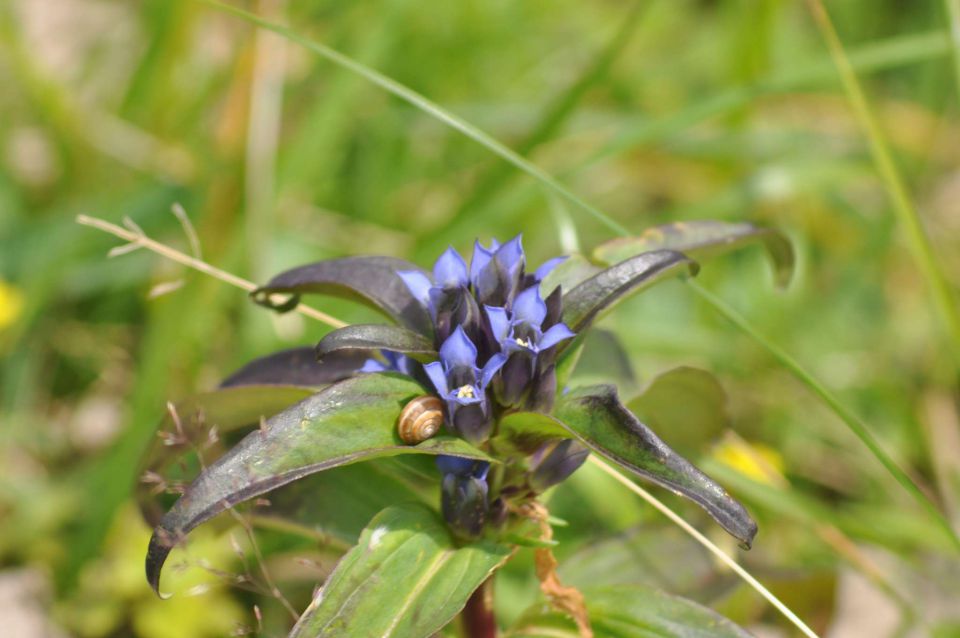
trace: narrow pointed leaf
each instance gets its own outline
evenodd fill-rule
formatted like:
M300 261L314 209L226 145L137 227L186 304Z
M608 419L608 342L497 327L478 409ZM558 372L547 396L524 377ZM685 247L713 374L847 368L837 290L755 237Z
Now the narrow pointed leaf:
M437 471L435 461L426 455L403 455L390 458L381 458L373 462L356 463L323 471L282 487L271 493L268 502L256 507L254 522L275 521L292 524L291 529L300 529L309 538L327 538L349 547L356 543L361 532L373 517L386 507L400 503L418 502L433 505L438 501L441 476Z
M332 295L360 301L382 312L402 325L426 335L432 334L432 323L426 310L412 295L407 287L396 273L400 271L421 270L415 265L400 258L378 257L351 257L321 261L284 272L250 294L257 303L282 311L292 309L301 295L308 293ZM278 305L270 297L277 293L290 293L293 298Z
M720 255L751 244L762 243L773 263L776 283L779 287L785 287L791 280L795 265L795 257L792 245L787 237L780 231L743 222L735 223L705 220L672 223L650 228L639 236L613 239L596 247L593 254L594 258L601 262L611 264L648 251L666 249L679 251L698 259Z
M575 390L558 399L552 415L531 412L511 414L503 418L498 435L493 441L496 450L528 450L545 442L574 436L593 451L641 477L696 502L744 546L749 547L756 533L756 525L743 506L735 500L719 485L674 451L621 404L613 386L604 385Z
M180 425L175 423L169 410L158 428L158 434L142 459L139 475L172 481L182 478L178 461L187 457L192 461L196 450L206 446L213 431L221 438L233 431L258 425L262 419L268 418L316 393L316 388L272 385L249 385L221 389L189 397L172 406ZM140 481L136 492L138 504L145 519L152 525L157 525L165 510L161 505L161 496L154 482Z
M735 500L719 485L668 446L621 404L613 386L602 385L576 390L558 400L554 413L555 418L598 454L644 478L669 489L699 504L725 529L748 548L757 532L756 524L742 505Z
M663 436L673 449L684 455L696 456L703 455L729 425L726 394L716 377L706 370L685 366L680 366L659 374L650 382L640 395L627 402L626 407L641 420Z
M386 350L405 354L423 362L437 360L438 356L432 341L419 333L401 327L376 324L355 324L331 332L324 336L318 344L315 352L316 358L325 362L328 358L353 352L368 353L372 350Z
M252 385L274 385L321 386L336 382L351 376L358 371L369 357L370 353L357 350L344 351L324 358L322 362L317 361L315 350L309 347L300 347L282 351L253 360L221 383L221 388Z
M712 610L692 601L644 585L619 585L583 589L583 593L595 638L650 638L656 636L669 636L675 638L749 638L750 633ZM551 609L545 604L539 604L526 612L506 634L506 638L580 638L576 626L568 617Z
M464 607L468 598L509 556L512 550L509 546L483 541L465 545L455 543L442 520L430 509L422 505L401 505L388 508L375 517L363 532L357 545L345 556L291 632L290 638L312 638L354 636L376 636L380 638L426 638L441 629Z
M576 332L581 332L603 313L628 296L668 277L680 275L695 275L699 267L696 263L681 253L670 250L659 250L631 257L604 270L584 281L565 294L563 298L563 318L565 323Z
M416 453L441 454L489 460L487 456L460 439L440 435L415 446L403 445L396 432L396 422L401 409L411 399L424 393L422 387L408 378L396 375L370 374L341 381L281 412L267 421L264 428L255 430L203 472L164 517L151 538L146 563L147 577L154 589L158 588L161 568L171 548L193 528L228 508L303 477L326 469L377 457Z

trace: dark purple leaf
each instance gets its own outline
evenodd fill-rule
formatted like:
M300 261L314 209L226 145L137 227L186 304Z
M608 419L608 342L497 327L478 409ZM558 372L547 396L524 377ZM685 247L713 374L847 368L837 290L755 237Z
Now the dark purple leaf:
M322 386L347 378L357 372L371 355L369 351L352 350L338 352L325 357L322 362L318 362L314 348L300 347L274 353L254 360L231 375L221 383L221 388L250 385L277 385Z
M576 390L558 399L554 415L557 421L573 433L592 450L640 476L686 497L703 507L713 518L746 547L750 546L757 530L756 524L742 505L735 500L719 485L668 446L620 403L614 386L602 385Z
M639 236L613 239L598 246L593 252L594 258L604 263L611 264L648 251L666 249L679 251L698 259L724 254L750 244L762 243L774 266L776 284L784 288L791 280L795 264L794 251L788 238L779 231L743 222L734 223L708 220L698 220L675 223L649 228Z
M438 355L434 348L433 342L419 333L401 327L375 324L357 324L338 329L325 335L316 346L315 356L322 361L355 352L368 353L372 350L385 350L404 354L423 362L437 361Z
M696 263L681 253L670 250L657 250L632 257L614 265L585 280L563 296L563 320L574 331L580 333L603 313L628 296L641 290L667 277L681 275L695 275L699 268Z
M262 305L282 311L291 309L301 295L308 293L332 295L360 301L384 313L401 324L425 335L432 335L432 322L426 310L412 295L407 287L396 273L400 271L420 270L416 265L401 259L375 256L371 257L351 257L321 261L293 269L276 276L265 285L251 293L253 300ZM275 293L290 293L294 299L277 304L270 299Z

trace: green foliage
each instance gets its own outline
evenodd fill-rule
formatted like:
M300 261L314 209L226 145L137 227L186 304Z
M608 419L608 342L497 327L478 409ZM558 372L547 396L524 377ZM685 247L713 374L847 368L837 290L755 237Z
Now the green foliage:
M423 506L393 506L384 510L370 521L356 546L344 556L322 590L303 614L291 634L291 638L338 636L347 634L391 637L428 636L448 623L465 605L469 597L512 553L509 546L486 541L458 547L442 520L433 511Z
M336 384L275 415L246 437L193 482L184 495L159 523L148 549L147 574L154 589L159 590L160 570L171 548L193 528L228 508L313 473L359 461L402 454L442 454L477 459L489 459L487 455L459 439L443 436L430 439L416 446L405 445L398 437L396 425L401 408L411 399L423 393L423 388L412 380L385 375L365 375Z
M600 638L651 638L659 636L670 636L678 638L746 638L750 634L711 610L688 600L667 594L659 590L639 585L622 586L585 589L595 637ZM509 638L535 638L549 636L559 638L576 638L580 635L571 620L539 604L521 617L514 627L505 634Z
M306 383L310 389L235 388L218 398L188 400L263 353L318 342L327 328L255 309L241 293L142 252L105 260L115 242L72 223L78 211L119 221L128 215L159 240L190 251L170 204L180 201L194 220L205 260L262 284L275 272L321 258L381 254L422 265L444 247L523 231L533 259L610 242L608 228L578 207L544 197L544 186L439 121L296 46L271 44L260 30L189 0L112 3L11 0L0 12L0 360L0 566L51 575L53 591L35 597L72 636L205 636L241 632L284 636L292 619L262 581L254 550L243 543L250 581L224 530L236 522L224 516L194 533L181 557L194 573L201 558L228 572L204 595L188 596L171 569L164 579L175 600L160 602L143 585L140 561L149 534L130 511L134 497L157 517L187 481L265 419L336 379ZM264 16L384 73L485 132L628 231L713 217L734 226L783 229L796 243L796 274L789 290L772 295L756 249L705 260L698 280L805 368L955 522L958 508L955 371L907 246L925 248L895 222L917 209L947 282L960 278L952 203L956 200L957 101L944 3L827 3L893 162L895 189L915 200L891 207L818 30L801 3L743 1L533 5L526 3L436 4L295 0ZM952 631L957 562L945 533L910 500L843 424L768 354L678 284L666 282L601 319L611 363L573 343L559 363L562 385L581 386L617 378L624 398L643 385L650 394L626 403L652 429L745 502L764 530L745 564L821 631L859 620L846 588L855 572L871 582L871 619L891 616L922 633ZM338 467L284 487L234 513L257 528L265 566L297 611L376 512L401 499L436 506L437 479L432 458L410 455ZM664 528L647 507L587 465L548 497L551 511L571 524L555 530L561 565L593 553L591 576L569 581L581 586L605 575L617 583L641 582L698 600L748 627L781 624L750 591L736 590L708 560L694 579L673 577L697 547ZM538 594L524 549L497 574L498 612L506 628ZM373 299L331 286L307 301L353 325L395 316ZM705 382L696 398L664 382L678 364L712 371L730 398L722 426L705 412L716 396ZM568 291L606 266L577 255L553 273ZM188 440L157 439L155 427L167 401L175 402ZM711 525L695 506L668 497L669 505L706 531ZM729 434L740 436L740 465L721 452ZM777 460L766 474L751 473L771 450ZM824 573L841 585L810 590ZM168 484L138 480L152 467Z

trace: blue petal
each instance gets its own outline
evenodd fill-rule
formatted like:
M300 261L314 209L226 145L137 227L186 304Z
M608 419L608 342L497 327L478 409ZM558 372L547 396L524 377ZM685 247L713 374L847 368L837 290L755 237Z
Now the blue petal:
M533 326L538 327L542 324L547 312L546 304L542 299L539 292L539 287L535 285L524 290L517 295L513 303L512 309L514 323L526 323Z
M503 307L485 306L485 310L489 319L493 335L497 342L502 342L507 339L510 327L510 321L506 311Z
M535 271L534 277L537 282L542 281L554 268L567 259L566 255L554 258L553 258L545 262L539 267Z
M359 370L362 373L373 373L389 371L391 369L376 359L367 359Z
M537 344L539 350L544 350L562 341L577 335L563 323L559 323L548 329L543 335Z
M403 354L389 351L380 351L389 363L392 370L411 376L414 375L416 363L414 359Z
M425 307L429 307L429 291L433 284L425 274L419 271L398 271L397 274L401 278L408 288L413 296Z
M440 362L432 362L424 365L424 369L431 382L432 382L438 394L445 397L449 392L449 390L443 366Z
M489 384L493 377L503 366L507 360L507 356L502 353L497 353L492 356L481 371L479 385L482 392Z
M522 235L518 235L502 246L496 252L496 256L507 270L512 273L524 264L524 254L522 246Z
M489 249L480 244L479 240L475 241L474 250L470 265L470 279L476 289L480 273L484 267L488 264L494 253L499 247L498 242L494 239Z
M466 263L456 250L450 247L438 258L434 266L434 278L438 286L447 287L466 286L469 284Z
M477 348L468 337L461 326L457 326L453 333L445 340L441 347L439 352L441 360L448 371L457 367L475 367L477 355Z

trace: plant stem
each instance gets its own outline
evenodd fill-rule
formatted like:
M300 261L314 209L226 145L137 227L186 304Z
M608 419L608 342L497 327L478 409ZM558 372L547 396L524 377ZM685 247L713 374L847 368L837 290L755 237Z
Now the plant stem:
M493 579L489 578L470 596L461 615L463 631L467 638L495 638L497 634L497 628L493 606Z
M795 359L767 337L758 331L736 310L695 282L688 280L686 284L714 309L768 351L774 358L826 404L847 426L852 433L862 442L904 489L912 495L943 529L956 548L960 550L960 539L944 515L913 480L882 447L863 421L847 408L820 382Z
M960 97L960 0L943 0L948 18L948 31L951 43L954 70L956 77L956 88Z
M809 8L829 49L853 110L866 134L876 168L887 190L900 224L906 233L908 244L920 271L931 291L935 305L950 338L950 348L956 364L960 365L960 313L949 282L935 256L928 236L891 152L888 141L871 107L822 0L806 0ZM955 50L958 33L953 33ZM948 0L948 7L953 3Z
M75 218L77 223L103 231L130 242L130 247L143 247L153 252L251 293L258 287L252 282L215 267L197 258L189 256L166 245L151 239L141 232L136 232L116 225L101 219L90 217L86 215L79 215ZM334 328L346 327L347 323L321 311L301 303L296 306L294 310L304 315L322 322ZM125 246L123 252L128 252Z

